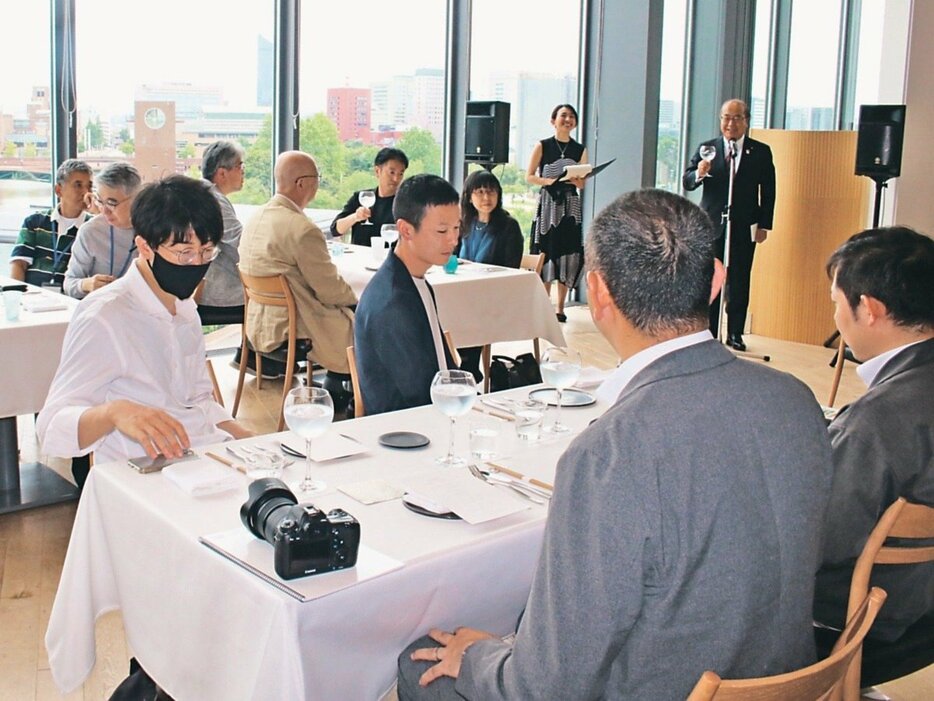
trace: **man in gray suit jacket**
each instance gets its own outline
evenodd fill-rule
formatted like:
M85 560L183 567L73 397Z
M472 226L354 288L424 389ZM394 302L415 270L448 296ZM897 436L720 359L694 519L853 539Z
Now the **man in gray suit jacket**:
M909 501L934 506L934 240L903 227L870 229L852 237L833 254L828 265L837 327L857 358L864 362L856 371L869 387L865 395L840 411L830 426L834 465L834 478L824 537L823 564L818 574L814 613L816 621L837 629L843 628L853 567L880 515L901 495ZM868 636L867 651L875 641L894 643L912 626L934 627L934 563L905 567L880 567L873 570L871 585L883 587L889 596Z
M613 405L575 440L560 460L543 546L527 606L512 644L467 627L448 632L434 629L400 656L399 698L548 699L684 698L704 670L711 669L726 677L749 677L786 672L814 661L811 608L821 526L831 477L830 447L820 409L808 389L790 376L738 359L713 340L707 328L707 307L722 285L723 267L714 257L715 232L708 217L686 199L658 190L646 190L621 196L595 219L586 244L588 299L594 323L623 360L597 393Z

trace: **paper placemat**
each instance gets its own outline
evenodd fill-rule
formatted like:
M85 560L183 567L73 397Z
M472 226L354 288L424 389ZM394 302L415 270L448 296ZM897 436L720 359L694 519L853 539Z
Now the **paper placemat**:
M432 503L442 510L454 512L470 524L477 524L503 517L529 508L529 502L508 490L500 489L472 476L465 466L428 473L410 479L407 485L408 494L420 503Z
M288 595L302 602L318 599L401 568L404 564L364 545L359 546L357 564L351 568L284 581L276 573L274 567L274 547L264 540L259 540L244 528L231 530L199 537L199 541L210 549Z
M192 496L207 496L242 487L242 477L231 469L206 460L202 460L182 462L165 467L161 472L164 477L181 489Z
M388 501L402 497L406 491L382 479L378 478L339 486L338 489L352 498L366 505Z

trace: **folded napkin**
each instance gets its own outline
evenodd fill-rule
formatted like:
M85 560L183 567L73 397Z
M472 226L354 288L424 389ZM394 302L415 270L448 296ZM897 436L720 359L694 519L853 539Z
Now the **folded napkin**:
M174 464L163 469L162 473L168 480L187 493L193 496L207 496L242 487L242 477L236 472L229 468L205 461L198 460Z
M311 459L316 462L322 462L351 456L366 452L368 448L356 440L337 433L333 433L329 431L311 441ZM282 442L283 449L287 452L301 458L305 457L305 444L291 436Z
M57 299L58 295L54 296L40 295L42 296L24 296L22 303L23 309L34 313L61 310L65 310L69 307L64 299Z
M599 386L608 377L612 374L613 370L604 370L589 366L582 368L580 375L574 386L583 389L594 388Z

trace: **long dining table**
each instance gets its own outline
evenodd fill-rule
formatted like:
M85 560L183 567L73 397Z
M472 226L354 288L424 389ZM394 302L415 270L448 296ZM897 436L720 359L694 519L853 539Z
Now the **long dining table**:
M46 636L49 663L55 684L65 694L81 685L95 665L95 620L104 613L119 608L131 652L166 691L180 701L188 699L379 699L394 683L397 655L409 642L434 626L472 625L502 635L512 632L528 595L543 536L548 507L508 492L523 508L515 513L478 524L426 517L406 509L399 497L365 506L340 488L379 479L404 490L426 478L444 478L448 468L435 463L447 446L450 424L432 405L333 424L328 430L362 444L362 454L315 464L314 476L328 483L326 490L311 499L319 509L343 508L361 523L361 551L394 562L396 566L332 592L326 589L350 569L307 578L325 589L304 602L199 542L206 535L247 533L238 516L250 481L236 471L233 490L210 496L192 496L160 473L142 474L120 463L94 465L81 497ZM457 421L455 452L465 455L469 427L487 427L496 437L494 461L526 476L553 483L558 459L572 439L607 408L598 401L590 406L562 409L562 421L572 429L566 434L546 434L537 442L520 441L512 421L475 410ZM392 431L415 431L431 439L426 447L408 450L383 447L377 437ZM230 456L225 446L262 445L268 448L295 437L286 432L196 450ZM304 473L303 459L287 467L283 479L290 484ZM272 559L272 546L252 538L260 558ZM482 397L525 397L532 387Z
M0 312L0 365L3 369L3 380L0 384L0 513L34 507L74 499L78 493L74 487L41 463L20 464L18 450L17 416L34 414L42 408L60 359L66 329L77 304L77 300L30 284L22 298L19 319L11 322ZM23 284L11 278L0 276L0 286Z
M450 332L455 343L460 347L543 338L558 346L566 345L560 325L539 277L532 271L463 261L452 275L437 265L429 269L426 278L434 291L442 327ZM375 254L370 247L331 243L332 259L342 276L360 297L386 253ZM333 251L339 247L342 253L336 256Z

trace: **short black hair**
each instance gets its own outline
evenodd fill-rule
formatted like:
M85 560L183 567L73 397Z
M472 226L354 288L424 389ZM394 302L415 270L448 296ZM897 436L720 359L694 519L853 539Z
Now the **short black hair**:
M399 188L395 196L392 209L394 219L408 221L417 231L428 207L459 204L459 196L455 188L447 181L439 176L430 174L419 174L405 180Z
M378 151L374 159L374 166L380 166L389 161L394 160L400 162L404 168L409 168L409 160L405 153L401 150L396 148L384 147Z
M490 216L490 223L497 229L501 224L501 220L509 217L508 213L503 207L503 194L501 184L497 177L492 172L482 169L470 174L465 181L461 201L461 237L463 238L469 235L474 221L477 217L478 213L472 202L472 193L477 190L493 190L497 195L497 203Z
M643 333L654 337L670 332L685 333L706 327L714 267L716 231L709 216L697 206L681 196L658 189L645 189L623 195L606 207L592 222L586 245L586 262L589 269L600 273L616 305L630 323Z
M884 304L893 321L902 327L934 327L934 240L907 227L894 226L869 229L852 236L831 255L826 268L827 274L843 294L852 309L857 309L862 295L875 298Z
M555 107L552 112L551 117L552 120L556 119L559 112L562 108L566 108L574 115L575 121L579 122L580 121L577 110L571 105L566 103L564 104L560 104Z
M131 218L133 230L153 248L171 241L169 245L186 241L189 229L193 229L198 239L203 245L209 243L218 244L223 234L223 220L218 202L205 183L183 175L172 175L162 180L146 185L137 195L132 203Z

